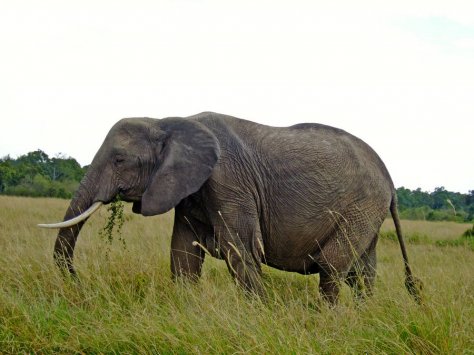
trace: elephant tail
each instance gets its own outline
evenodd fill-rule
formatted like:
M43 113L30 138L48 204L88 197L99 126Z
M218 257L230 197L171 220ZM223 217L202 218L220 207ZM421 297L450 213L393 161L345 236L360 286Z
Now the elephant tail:
M414 276L410 266L406 249L402 233L402 229L398 212L398 206L396 192L393 192L392 199L390 207L390 211L394 222L397 236L402 254L405 268L405 286L410 294L418 304L422 304L422 293L423 285L422 281Z

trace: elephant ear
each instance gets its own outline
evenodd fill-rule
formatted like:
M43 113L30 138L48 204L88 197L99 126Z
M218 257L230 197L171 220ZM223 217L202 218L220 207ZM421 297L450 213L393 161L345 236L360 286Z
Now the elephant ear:
M200 123L191 119L172 118L160 120L159 127L160 131L165 133L167 137L158 158L158 166L152 177L142 197L140 209L141 214L145 216L155 215L164 213L175 207L182 199L197 191L210 176L220 154L220 148L216 137L209 129Z

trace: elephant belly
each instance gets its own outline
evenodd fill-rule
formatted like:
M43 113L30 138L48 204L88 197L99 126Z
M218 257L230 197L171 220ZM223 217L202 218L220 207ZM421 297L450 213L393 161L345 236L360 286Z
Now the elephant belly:
M320 272L320 268L318 264L309 258L299 258L289 262L288 260L284 261L266 260L264 263L269 266L283 271L300 273L301 274L306 275L318 273Z
M318 273L320 270L318 262L320 251L325 239L324 235L320 235L314 230L309 234L303 231L295 234L289 233L284 236L274 235L266 240L272 240L265 243L265 264L272 267L285 271L296 272L303 274L309 274Z

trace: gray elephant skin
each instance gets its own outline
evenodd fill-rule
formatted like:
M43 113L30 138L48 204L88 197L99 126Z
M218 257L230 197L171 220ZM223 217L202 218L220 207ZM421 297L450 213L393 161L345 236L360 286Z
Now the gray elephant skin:
M147 216L162 214L175 208L174 224L171 241L171 271L173 276L195 279L200 276L206 250L213 256L225 260L230 273L246 291L259 295L265 295L261 280L261 263L282 270L306 274L320 273L320 295L331 304L336 304L342 280L347 282L358 295L372 294L376 269L376 247L379 229L389 210L393 217L404 262L407 289L416 301L420 302L419 281L412 275L401 232L394 185L382 160L366 143L343 130L315 123L298 124L290 127L271 127L217 113L206 112L186 118L174 117L161 119L143 118L125 118L113 126L93 160L66 212L63 223L45 226L60 228L55 245L54 254L57 265L75 275L72 262L74 249L80 229L89 215L79 213L93 206L110 203L117 197L133 204L133 212ZM75 217L72 223L64 224Z

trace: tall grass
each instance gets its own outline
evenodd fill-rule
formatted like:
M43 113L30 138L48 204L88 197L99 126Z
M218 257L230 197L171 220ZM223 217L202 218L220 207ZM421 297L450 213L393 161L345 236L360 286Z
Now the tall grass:
M56 221L63 216L68 202L61 200L0 197L0 353L40 352L81 353L276 353L377 354L432 353L447 354L474 353L474 252L462 246L441 248L434 243L408 244L408 250L415 273L424 280L426 301L424 306L418 306L410 299L404 287L402 258L397 244L383 238L378 247L378 276L374 297L361 304L354 304L348 288L344 287L339 305L334 309L328 309L318 294L318 276L305 276L264 268L264 280L269 296L265 303L245 296L232 281L223 262L207 256L200 283L172 283L169 268L169 238L172 226L172 214L146 218L134 215L126 207L123 234L126 244L115 242L110 246L98 236L107 218L105 208L92 217L84 227L76 247L75 262L80 278L80 284L63 278L53 264L52 253L56 232L35 228L36 223ZM470 226L439 222L414 225L402 222L408 234L415 232L439 239L438 230L444 230L442 238L455 238Z

